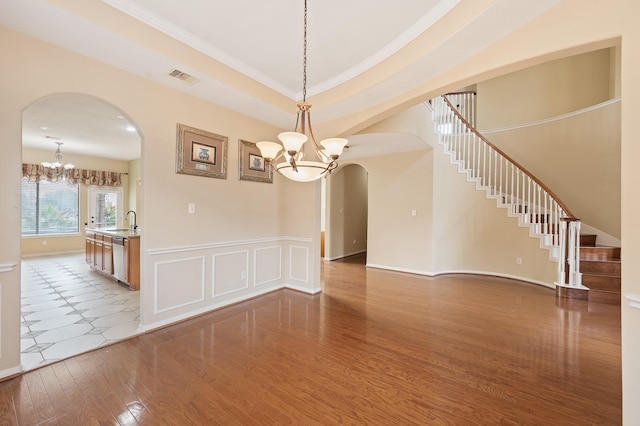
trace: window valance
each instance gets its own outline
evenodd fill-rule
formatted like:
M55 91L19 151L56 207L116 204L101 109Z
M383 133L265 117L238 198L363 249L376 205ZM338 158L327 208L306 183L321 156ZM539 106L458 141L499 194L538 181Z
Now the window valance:
M88 185L109 186L122 186L121 178L123 173L117 172L101 171L75 168L70 170L55 169L47 168L39 164L23 164L22 167L23 174L23 178L27 178L29 182L37 182L44 180L55 182L66 180L71 183L79 183Z

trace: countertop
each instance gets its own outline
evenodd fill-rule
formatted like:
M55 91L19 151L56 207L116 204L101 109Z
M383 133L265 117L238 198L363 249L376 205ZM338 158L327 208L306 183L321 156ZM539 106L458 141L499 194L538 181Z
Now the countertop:
M139 228L132 232L129 228L90 228L85 228L86 232L93 232L102 234L106 235L117 236L130 239L139 238L141 233Z

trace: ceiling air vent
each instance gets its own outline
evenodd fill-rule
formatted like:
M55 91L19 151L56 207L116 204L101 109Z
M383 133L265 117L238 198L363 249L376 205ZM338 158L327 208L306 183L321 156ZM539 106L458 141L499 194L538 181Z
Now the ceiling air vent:
M193 76L178 69L174 69L168 74L171 78L172 77L185 82L192 85L197 83L201 80L196 77Z

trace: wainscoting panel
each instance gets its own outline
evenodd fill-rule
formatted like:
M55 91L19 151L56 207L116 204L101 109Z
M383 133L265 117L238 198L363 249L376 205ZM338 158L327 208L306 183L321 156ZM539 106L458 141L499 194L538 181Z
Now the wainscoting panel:
M282 259L282 250L280 246L272 246L270 247L258 248L254 250L254 280L255 286L259 286L280 281L282 277L281 269Z
M315 284L314 276L318 271L314 270L309 256L314 252L311 245L317 243L309 238L276 237L255 240L220 242L200 245L151 249L146 250L144 274L141 285L141 328L146 331L161 327L272 291L285 287L312 294L320 292L320 286Z
M196 257L156 262L155 265L155 281L154 290L155 296L154 305L154 313L158 314L204 301L205 293L205 256Z
M212 273L213 280L212 289L212 297L220 296L247 289L248 285L249 255L248 250L239 251L212 255L212 264L213 268Z
M309 283L309 250L307 247L292 245L290 248L290 259L289 263L290 267L290 273L289 275L291 279L301 281L305 283Z

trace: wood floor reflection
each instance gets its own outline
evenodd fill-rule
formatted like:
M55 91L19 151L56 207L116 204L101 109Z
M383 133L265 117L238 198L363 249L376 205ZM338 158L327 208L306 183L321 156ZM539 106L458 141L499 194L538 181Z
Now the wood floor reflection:
M286 289L30 372L0 384L0 424L34 425L147 424L179 425L201 424L443 424L600 425L621 423L620 307L575 300L558 303L551 289L506 279L460 275L431 278L364 268L360 257L324 264L323 293L311 296Z

